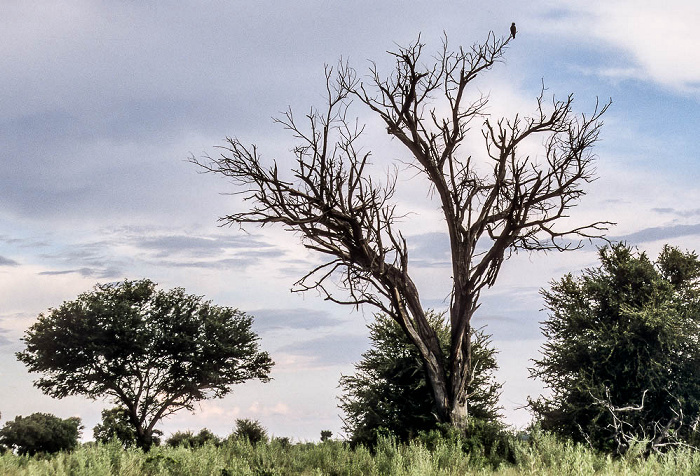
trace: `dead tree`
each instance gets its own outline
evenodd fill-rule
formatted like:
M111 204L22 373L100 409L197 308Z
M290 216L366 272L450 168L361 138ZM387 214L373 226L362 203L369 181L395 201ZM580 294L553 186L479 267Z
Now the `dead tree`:
M583 240L601 236L608 222L596 222L585 226L560 229L557 225L584 194L583 185L594 179L592 147L599 137L601 116L610 103L596 108L590 116L576 117L572 111L573 96L546 104L543 86L534 116L492 120L484 113L489 98L480 94L474 99L467 99L468 88L475 78L500 61L510 40L489 35L485 42L467 49L449 50L446 38L437 56L424 64L420 39L408 47L389 53L395 60L395 70L384 78L373 64L368 82L360 81L356 71L341 62L336 72L326 66L327 103L323 110L311 110L301 125L289 111L278 121L300 141L294 150L296 165L290 178L279 170L277 163L262 164L256 148L231 137L219 158L190 159L206 170L231 178L250 205L247 210L222 217L223 224L281 224L300 235L304 246L325 256L327 260L297 281L296 291L317 290L330 301L357 306L369 304L394 317L421 353L441 421L461 425L467 420L468 385L472 377L470 321L478 307L481 290L494 284L503 261L517 250L566 250L579 248ZM369 172L369 154L358 143L364 128L348 115L352 100L366 106L385 122L388 134L403 143L414 165L427 178L442 211L451 249L453 286L450 295L451 350L445 356L426 317L418 290L409 273L409 254L405 238L397 227L402 218L393 199L398 167L381 182ZM460 149L470 127L481 122L485 150L481 155ZM520 151L526 140L538 136L545 147L540 159L533 158Z
M649 389L643 391L640 405L617 406L613 404L610 394L610 389L606 386L604 399L596 397L593 393L589 392L596 405L603 409L609 414L611 421L607 426L615 445L614 451L615 455L623 455L636 444L642 445L645 449L645 454L660 453L670 448L680 447L698 450L695 446L689 444L678 437L685 422L683 407L681 400L667 391L671 400L675 400L676 407L670 409L673 416L664 421L660 420L649 421L643 417L624 417L636 413L641 416L645 410L645 398ZM696 431L700 416L696 415L691 424L692 432ZM579 427L584 437L592 448L587 434Z

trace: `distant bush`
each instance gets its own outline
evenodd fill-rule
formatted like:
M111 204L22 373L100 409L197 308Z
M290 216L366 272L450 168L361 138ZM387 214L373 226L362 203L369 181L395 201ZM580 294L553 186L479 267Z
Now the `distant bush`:
M484 465L489 465L495 468L505 463L514 464L518 462L520 442L520 438L500 423L476 419L471 419L462 431L449 424L438 424L436 429L420 433L417 440L420 444L432 452L441 445L449 444L460 448L474 460Z
M242 419L236 419L236 428L231 436L236 439L246 439L252 444L268 441L267 431L258 420Z
M115 407L110 409L106 409L101 412L102 422L93 428L93 435L96 441L102 443L106 443L115 439L121 443L124 448L128 448L137 444L137 436L135 428L129 421L127 410L122 407Z
M191 431L183 432L179 431L170 436L165 442L166 446L175 447L198 448L208 443L219 445L221 442L220 438L207 429L205 428L195 435Z
M272 444L280 447L283 449L287 449L291 447L292 445L292 441L290 437L274 437L271 441Z
M0 445L16 450L21 455L28 455L32 456L38 453L55 453L61 451L74 449L78 443L82 428L80 418L72 417L64 420L51 414L43 413L35 413L27 417L17 416L14 421L8 421L0 431Z

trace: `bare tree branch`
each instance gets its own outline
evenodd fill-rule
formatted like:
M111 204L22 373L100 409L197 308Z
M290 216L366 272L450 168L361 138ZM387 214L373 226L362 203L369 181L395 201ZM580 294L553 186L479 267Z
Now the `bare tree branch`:
M583 185L594 180L592 147L599 137L602 116L610 104L598 105L590 116L574 117L572 95L545 106L544 86L536 99L537 109L533 117L492 120L485 112L489 97L479 94L469 100L468 90L474 79L501 61L511 38L498 38L491 32L484 43L452 51L445 37L437 56L424 63L422 40L388 53L395 61L393 72L384 76L373 63L365 83L347 63L340 62L336 73L329 66L325 69L327 101L323 111L313 109L305 116L305 126L297 122L290 110L278 122L299 141L293 152L297 163L291 180L282 179L276 163L262 165L255 146L248 147L231 137L219 157L192 161L204 169L230 178L250 205L247 210L222 217L223 224L281 224L300 235L304 246L326 257L327 261L313 268L295 284L295 291L315 290L332 302L357 306L369 304L394 317L422 353L442 421L460 421L466 418L467 388L472 378L470 319L479 306L480 290L494 284L503 261L519 250L568 250L582 247L583 240L601 237L610 222L596 222L585 226L561 227L562 220L584 195ZM382 184L369 174L370 155L357 144L364 129L348 113L353 98L383 119L388 133L406 147L416 168L426 176L443 212L451 247L453 285L450 306L452 340L450 354L445 357L425 316L417 288L410 276L408 246L397 225L402 216L397 213L394 196L398 171L394 170ZM470 129L481 122L486 154L466 154L461 150ZM525 142L539 136L544 144L544 159L537 161L521 153ZM440 364L448 358L451 370L446 374ZM478 170L486 163L487 173Z

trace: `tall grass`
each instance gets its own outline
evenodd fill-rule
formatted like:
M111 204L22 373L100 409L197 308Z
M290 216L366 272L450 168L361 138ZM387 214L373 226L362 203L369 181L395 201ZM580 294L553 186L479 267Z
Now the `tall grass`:
M392 438L382 438L373 452L361 446L353 449L343 442L303 443L291 445L277 439L269 443L252 444L246 440L229 440L219 446L208 444L196 449L157 447L146 453L136 449L123 450L118 444L84 445L72 452L42 457L22 457L7 453L0 456L0 476L92 476L123 475L230 476L323 475L336 476L395 475L399 476L466 475L660 475L679 476L700 474L700 453L682 449L644 459L640 452L629 452L625 458L617 459L597 453L583 446L561 441L547 434L537 434L527 442L516 441L515 463L496 463L477 449L466 453L462 443L449 438L427 441L416 440L408 444L398 444Z

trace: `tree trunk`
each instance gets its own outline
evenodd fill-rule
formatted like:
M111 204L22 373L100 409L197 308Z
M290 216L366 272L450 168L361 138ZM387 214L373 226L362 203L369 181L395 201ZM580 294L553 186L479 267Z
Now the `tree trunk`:
M153 431L147 428L144 428L143 422L138 417L136 407L135 405L128 403L127 407L130 421L136 431L136 445L145 452L149 452L153 444Z
M137 446L145 452L149 452L154 443L153 438L152 432L150 432L141 428L137 428Z
M445 383L450 381L442 368L437 370L443 374L438 375L435 369L427 365L425 367L428 381L431 386L437 411L437 418L442 423L448 423L457 428L464 428L468 419L468 405L466 392L455 392L453 387L448 387Z
M468 406L466 400L462 403L455 400L453 404L451 413L450 418L450 423L455 427L461 429L465 428L469 416L468 413Z
M436 369L428 365L424 365L428 381L431 387L437 411L437 417L440 422L445 423L451 422L451 400L446 383L448 381L443 369ZM438 372L442 372L443 374L439 376Z

